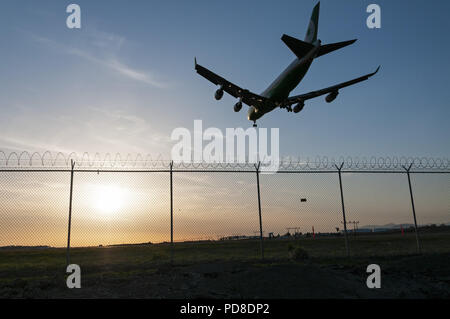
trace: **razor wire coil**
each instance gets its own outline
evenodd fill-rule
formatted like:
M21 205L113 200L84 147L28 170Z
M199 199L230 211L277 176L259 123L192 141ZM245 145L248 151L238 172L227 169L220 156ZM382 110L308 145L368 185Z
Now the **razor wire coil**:
M172 163L172 169L185 170L249 170L254 171L257 163L248 161L242 162L204 162L173 162L165 158L160 154L156 156L137 154L128 154L124 156L119 153L107 153L103 155L97 152L93 156L86 151L80 155L74 152L67 154L60 152L53 153L49 151L42 152L9 152L0 151L0 168L11 169L18 168L22 169L55 168L69 168L73 160L77 169L143 169L166 170L170 168ZM275 163L278 171L282 171L335 170L343 163L342 170L397 170L402 171L411 166L411 170L431 170L450 171L450 163L449 158L417 157L396 156L390 157L360 157L342 156L337 158L325 156L307 157L306 158L287 156L279 159ZM274 162L264 159L260 161L262 167L266 167Z

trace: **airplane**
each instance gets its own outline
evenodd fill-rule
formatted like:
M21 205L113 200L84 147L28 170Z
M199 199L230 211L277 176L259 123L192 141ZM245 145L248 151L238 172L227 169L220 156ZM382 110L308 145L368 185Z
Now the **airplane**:
M249 106L247 117L249 121L253 121L253 127L256 127L256 121L265 114L270 112L279 107L288 111L296 113L300 112L304 107L306 100L326 94L325 101L330 104L337 97L340 89L368 79L377 73L380 66L373 72L345 82L322 89L303 94L293 96L289 97L290 92L296 88L307 72L314 59L326 54L354 43L356 39L341 42L322 45L320 40L317 38L320 2L319 1L313 9L306 35L304 41L295 38L285 34L280 38L297 57L273 82L270 86L259 95L242 88L232 83L197 63L197 59L194 58L196 72L219 87L214 94L216 100L220 100L225 92L238 99L234 107L234 112L240 112L243 102Z

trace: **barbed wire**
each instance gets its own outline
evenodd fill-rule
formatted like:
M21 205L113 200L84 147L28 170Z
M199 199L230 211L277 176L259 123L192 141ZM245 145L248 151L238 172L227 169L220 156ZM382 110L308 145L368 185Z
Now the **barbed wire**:
M140 169L165 170L169 169L172 161L164 158L161 154L156 156L137 154L128 154L124 156L119 153L112 154L108 153L103 154L97 153L93 155L86 152L80 155L74 152L67 154L60 152L53 153L49 151L41 152L8 152L0 151L0 168L16 169L33 168L70 168L71 161L75 162L76 168L83 169ZM316 170L335 170L342 165L342 170L397 170L402 171L411 166L411 170L429 170L450 171L450 163L449 158L417 157L396 156L390 157L350 157L337 157L319 156L302 158L298 157L287 156L275 161L269 159L260 161L262 170L269 170L274 167L277 171ZM255 170L255 162L176 162L172 164L173 169L184 170L240 170Z

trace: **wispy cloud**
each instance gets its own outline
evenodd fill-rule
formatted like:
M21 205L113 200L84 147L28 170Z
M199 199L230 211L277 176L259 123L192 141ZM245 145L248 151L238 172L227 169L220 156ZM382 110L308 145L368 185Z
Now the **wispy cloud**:
M147 73L142 72L131 68L115 59L111 59L105 62L105 66L111 69L116 71L121 74L132 79L146 83L159 88L165 88L166 84L159 81L155 80L153 76Z
M25 150L30 152L37 151L43 152L46 151L50 151L66 153L69 153L73 150L63 148L59 145L54 144L40 141L36 141L36 139L12 136L6 135L2 135L0 138L0 142L2 146L2 151L8 151L21 152Z
M91 43L96 46L100 48L104 48L109 50L111 49L116 50L120 50L125 43L126 42L126 38L122 36L115 34L102 31L94 29L91 29L91 31L89 35L91 39Z
M0 150L20 152L24 150L41 152L45 151L69 153L73 152L84 153L82 152L117 153L149 154L156 159L160 154L164 158L169 158L170 148L172 144L169 133L165 134L155 129L154 123L131 110L116 109L110 105L106 106L87 106L78 108L74 111L68 110L58 115L48 112L42 112L42 108L28 109L24 112L28 115L23 117L23 113L9 116L8 120L0 119L0 125L2 129L0 136Z
M132 80L140 82L159 88L167 88L167 83L157 79L154 75L147 71L140 70L127 65L119 60L119 58L113 55L111 58L111 50L108 50L108 56L98 54L94 54L87 50L61 44L51 39L33 34L31 34L31 38L35 41L54 49L56 49L68 54L82 58L94 64L99 65L124 77ZM96 31L92 37L92 45L106 49L113 47L118 50L125 42L125 38L103 32Z

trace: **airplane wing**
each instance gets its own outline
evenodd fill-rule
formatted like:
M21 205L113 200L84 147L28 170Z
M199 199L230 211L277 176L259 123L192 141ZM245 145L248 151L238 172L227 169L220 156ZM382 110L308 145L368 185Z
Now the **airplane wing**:
M283 102L281 106L287 106L313 98L332 92L336 92L340 89L366 80L377 73L380 67L379 65L375 72L350 80L345 82L316 91L312 91L305 94L298 95L290 97Z
M222 77L218 75L204 67L198 64L195 59L195 69L197 73L216 85L220 85L224 91L236 98L242 98L242 102L248 105L254 106L256 108L262 108L268 99L257 94L253 93L246 89L242 89L242 88L228 81Z

